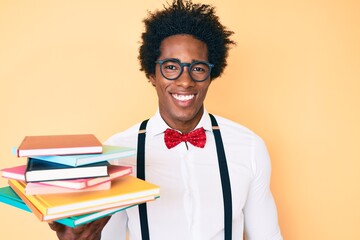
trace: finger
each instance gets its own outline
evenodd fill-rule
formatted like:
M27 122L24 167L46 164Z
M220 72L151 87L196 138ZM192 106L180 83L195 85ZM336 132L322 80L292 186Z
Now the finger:
M48 223L51 229L55 231L58 237L58 239L63 240L77 239L78 240L98 240L101 238L101 234L102 230L111 217L109 216L110 217L105 217L89 223L84 225L73 228L54 222L50 222Z
M86 225L93 227L91 228L95 229L99 229L98 228L102 229L110 219L110 216L106 217L105 217L89 223L89 224Z
M85 225L74 227L76 228L71 229L73 233L77 234L81 234L83 232L87 229L89 228L89 224L85 224Z
M60 224L56 222L48 222L48 224L53 231L60 231L64 229L64 225L62 224Z
M80 235L79 234L77 240L97 240L101 239L101 234L102 230L111 217L109 216L110 217L105 217L89 223L85 225L86 227L83 232L82 231Z

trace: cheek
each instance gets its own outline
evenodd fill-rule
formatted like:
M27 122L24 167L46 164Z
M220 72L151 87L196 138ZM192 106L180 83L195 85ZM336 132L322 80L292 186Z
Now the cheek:
M159 81L157 81L155 85L156 90L159 97L162 95L166 95L166 93L167 85Z
M205 86L201 88L202 98L205 98L210 85L206 85L208 86Z

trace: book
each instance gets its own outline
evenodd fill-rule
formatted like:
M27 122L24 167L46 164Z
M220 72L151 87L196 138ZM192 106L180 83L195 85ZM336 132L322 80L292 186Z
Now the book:
M126 166L108 165L108 172L109 176L105 177L84 178L78 179L63 180L45 181L41 181L36 183L48 184L46 185L56 186L75 189L81 189L99 184L104 182L113 180L120 177L128 175L132 173L132 166ZM2 177L7 178L25 181L25 175L26 165L22 165L18 166L2 169Z
M108 162L101 162L82 166L78 167L73 167L61 164L58 164L31 158L28 159L27 167L25 173L25 182L47 181L58 180L71 179L93 177L101 177L108 176Z
M4 187L0 188L0 202L2 202L8 205L10 205L23 210L27 211L31 211L27 206L9 186Z
M25 193L26 195L51 194L71 193L75 193L89 191L96 191L107 190L111 188L111 181L107 181L96 185L81 189L74 189L56 186L49 185L35 182L31 182L27 183L25 189Z
M125 207L112 208L97 212L92 212L92 213L69 217L56 220L55 221L62 224L73 228L98 219L103 217L108 216L131 207L136 206L136 204ZM14 192L10 186L0 188L0 202L28 212L33 212L18 195Z
M7 178L19 180L21 180L25 181L25 177L26 165L19 165L21 166L17 166L6 168L1 169L2 175L2 177Z
M71 216L75 216L87 213L119 207L124 207L153 200L160 195L160 188L156 185L129 175L112 181L111 189L107 190L90 192L55 194L43 195L25 195L26 182L12 179L8 180L9 185L41 221L48 221L67 217Z
M79 154L102 153L102 145L95 135L91 134L75 134L73 135L52 135L30 136L25 136L17 149L17 156L19 157L47 155L58 155L75 154Z
M42 160L71 166L80 166L93 163L127 157L135 155L135 149L121 146L117 146L103 145L103 153L93 154L81 154L69 155L35 156L31 157L33 158Z

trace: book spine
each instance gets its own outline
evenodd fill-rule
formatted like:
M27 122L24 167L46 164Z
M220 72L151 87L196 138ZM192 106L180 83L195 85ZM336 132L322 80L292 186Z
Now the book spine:
M29 212L31 212L31 211L27 205L22 201L17 201L1 196L0 197L0 202L2 202L6 204L22 210Z
M29 202L34 206L37 211L40 211L41 215L41 219L43 222L43 215L46 215L47 213L47 205L46 203L41 201L40 199L35 196L30 196L32 195L26 196L25 191L25 184L23 184L19 181L10 179L8 181L9 184L18 195L19 195L19 191L24 198L21 199L27 204Z
M25 211L31 213L35 213L33 214L37 213L33 211L28 207L31 206L31 203L26 204L22 198L21 197L20 198L21 194L18 195L19 198L15 200L11 198L5 197L0 195L0 202L2 202L6 204ZM77 226L75 221L76 220L71 217L67 217L69 218L64 218L56 220L55 221L62 224L73 228Z
M75 228L76 226L74 220L69 217L70 218L65 218L56 220L56 222L60 223L69 227Z
M77 166L76 161L77 160L75 157L69 156L65 156L66 155L62 156L35 156L31 158L35 159L50 162L75 167Z
M40 221L44 221L44 217L42 213L32 204L17 186L16 187L15 181L9 180L8 183L12 188L14 191L23 201L30 209L33 213Z

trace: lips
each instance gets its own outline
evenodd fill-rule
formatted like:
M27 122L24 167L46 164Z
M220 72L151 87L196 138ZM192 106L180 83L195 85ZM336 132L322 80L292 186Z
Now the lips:
M172 94L172 98L173 96L176 100L181 101L187 101L192 100L195 96L195 94Z

